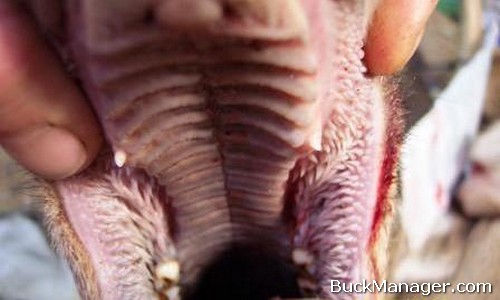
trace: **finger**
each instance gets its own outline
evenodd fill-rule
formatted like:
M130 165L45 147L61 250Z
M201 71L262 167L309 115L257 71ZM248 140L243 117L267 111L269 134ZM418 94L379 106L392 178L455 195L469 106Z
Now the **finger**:
M0 1L0 142L10 155L30 170L49 179L60 179L76 173L90 163L97 153L101 144L100 130L93 114L77 87L65 73L62 66L36 31L34 27L20 9L8 1Z
M401 70L411 57L415 51L423 35L426 23L437 3L437 0L380 0L372 19L367 36L365 48L365 63L370 73L374 75L385 75L392 74Z

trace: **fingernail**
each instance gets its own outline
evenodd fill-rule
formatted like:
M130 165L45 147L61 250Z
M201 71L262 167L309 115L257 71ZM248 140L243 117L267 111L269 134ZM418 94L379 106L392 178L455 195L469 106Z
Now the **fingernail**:
M414 43L412 46L411 51L412 49L412 54L415 53L419 46L422 40L425 33L425 26L415 33Z
M70 176L76 173L86 166L87 160L87 155L86 150L82 142L74 135L66 129L50 126L28 129L14 136L1 140L2 145L11 156L27 169L40 176L52 180L59 180Z

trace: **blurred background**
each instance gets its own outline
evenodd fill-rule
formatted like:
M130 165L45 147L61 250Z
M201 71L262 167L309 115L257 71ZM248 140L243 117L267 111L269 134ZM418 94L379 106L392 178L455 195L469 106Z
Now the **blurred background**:
M464 294L431 295L428 299L500 299L500 53L498 33L500 1L476 1L440 0L436 11L431 17L424 37L418 51L403 74L402 85L408 94L405 98L405 105L408 111L408 131L402 150L400 177L399 219L392 239L390 277L391 282L448 282L454 285L458 283L492 283L493 293L487 294L474 293ZM419 299L423 296L399 295L398 299Z
M500 41L497 30L500 18L500 0L441 0L428 25L426 33L417 53L400 77L401 89L405 95L408 129L401 163L399 216L391 243L390 280L400 282L491 282L494 287L493 294L435 295L429 299L500 299ZM51 251L36 212L36 199L30 196L30 175L15 164L0 150L0 300L79 299L66 264ZM414 299L409 295L399 295L399 299Z

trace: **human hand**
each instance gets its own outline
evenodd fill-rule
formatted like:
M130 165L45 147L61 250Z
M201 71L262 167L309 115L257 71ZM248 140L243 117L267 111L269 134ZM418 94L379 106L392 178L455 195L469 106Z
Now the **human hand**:
M94 115L77 86L65 73L63 66L57 59L24 12L11 1L0 0L0 144L12 157L29 170L48 179L61 179L76 173L84 168L95 158L102 142L100 130Z
M426 23L439 0L379 0L367 35L365 50L365 63L370 74L375 75L389 75L401 70L409 60L417 48L423 35Z
M30 21L12 0L2 0L0 4L0 143L9 154L26 168L43 177L50 179L60 179L74 174L86 167L95 157L102 143L102 138L98 124L90 108L78 88L65 73L62 65L51 51ZM438 0L380 0L367 36L365 62L370 73L374 75L385 75L399 71L409 59L415 50L422 35L426 21Z

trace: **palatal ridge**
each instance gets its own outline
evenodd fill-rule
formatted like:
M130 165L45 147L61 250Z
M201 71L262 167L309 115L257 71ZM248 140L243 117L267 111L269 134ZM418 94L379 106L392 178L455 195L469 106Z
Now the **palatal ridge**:
M85 93L99 118L106 138L106 145L97 159L88 169L70 178L44 184L42 188L42 209L50 235L60 253L66 256L72 268L82 299L91 300L166 299L170 300L223 299L354 299L357 295L329 293L329 280L349 282L383 277L386 234L392 210L390 196L402 132L401 112L398 101L388 80L369 77L363 64L363 41L371 10L363 0L349 0L33 0L28 2L39 25Z

